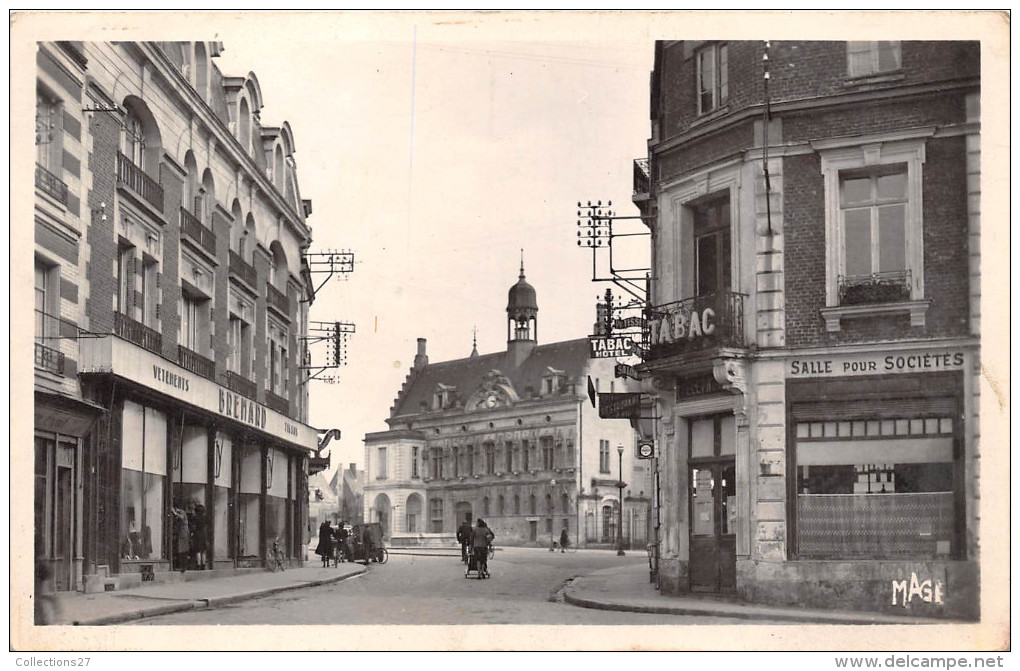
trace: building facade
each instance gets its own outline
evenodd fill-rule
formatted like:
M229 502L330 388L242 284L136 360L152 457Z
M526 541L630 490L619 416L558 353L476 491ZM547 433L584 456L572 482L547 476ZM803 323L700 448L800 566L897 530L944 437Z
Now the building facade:
M468 358L429 364L425 339L420 339L413 365L388 417L389 430L365 435L365 521L382 521L386 534L401 543L450 543L460 523L482 517L496 534L498 544L549 546L566 528L571 544L615 546L620 533L621 513L619 483L623 477L622 525L624 545L644 548L650 535L651 471L647 461L635 459L636 435L627 420L601 419L588 400L587 378L603 392L628 390L623 380L613 380L613 361L590 358L587 338L539 346L537 339L538 308L535 290L525 281L523 266L508 296L508 350L480 356L475 349Z
M653 266L643 384L661 418L655 429L662 481L662 536L659 571L662 592L733 592L750 601L910 613L921 616L976 617L978 611L979 223L979 44L970 42L672 42L656 43L648 160L635 161L634 202L650 220Z
M289 557L302 557L308 455L317 447L316 430L307 425L308 404L303 341L313 291L304 254L311 242L310 205L297 188L294 138L287 123L274 127L261 123L262 94L256 75L225 76L214 63L223 46L212 42L40 42L37 59L35 274L36 288L36 558L53 566L60 588L102 590L158 578L169 570L260 565L268 545L278 536ZM187 511L191 532L172 522L174 508Z

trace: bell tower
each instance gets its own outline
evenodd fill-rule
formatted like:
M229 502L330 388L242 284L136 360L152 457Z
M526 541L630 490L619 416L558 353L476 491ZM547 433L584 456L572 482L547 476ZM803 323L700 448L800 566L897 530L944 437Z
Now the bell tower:
M509 364L516 368L528 357L537 343L537 317L538 309L535 289L525 279L522 248L520 270L518 282L510 288L508 294L507 317L507 356Z

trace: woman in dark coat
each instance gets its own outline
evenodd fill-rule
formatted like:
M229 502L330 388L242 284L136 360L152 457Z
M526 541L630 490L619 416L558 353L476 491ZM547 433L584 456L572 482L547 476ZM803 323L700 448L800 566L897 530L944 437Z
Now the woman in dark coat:
M194 513L189 519L189 523L191 535L191 550L194 556L194 560L197 568L202 570L206 569L206 552L207 548L206 535L206 523L205 510L203 505L197 504L194 509Z
M316 554L321 556L323 563L323 567L327 567L329 560L332 555L332 531L329 520L325 520L319 528L319 541L315 550Z

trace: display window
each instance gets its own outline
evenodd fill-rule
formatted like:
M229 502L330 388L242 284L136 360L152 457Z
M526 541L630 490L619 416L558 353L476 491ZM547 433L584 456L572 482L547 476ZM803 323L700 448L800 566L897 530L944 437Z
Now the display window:
M287 522L289 460L287 455L281 451L273 448L268 448L266 459L266 488L267 492L266 507L266 543L270 544L279 537L280 546L287 556L291 555Z
M954 444L954 420L950 415L891 417L834 421L800 421L794 426L796 470L796 544L798 556L821 558L946 558L957 554L955 527L957 516L955 503L958 483Z
M230 556L230 542L229 525L232 464L232 440L229 435L218 432L214 444L213 467L213 503L211 512L213 529L214 545L213 550L215 558L226 558Z
M261 448L254 444L245 444L241 451L239 504L237 538L237 553L239 557L260 557L260 527L261 515L260 511L262 464Z
M121 541L120 554L123 561L142 561L166 558L163 543L163 518L166 475L167 425L166 416L163 412L125 400L122 425L122 462L120 516Z

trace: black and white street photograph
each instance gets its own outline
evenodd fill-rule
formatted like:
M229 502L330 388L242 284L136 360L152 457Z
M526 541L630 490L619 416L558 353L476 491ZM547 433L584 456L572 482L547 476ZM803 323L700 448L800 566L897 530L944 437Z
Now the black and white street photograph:
M938 666L955 650L954 666L1001 666L1009 648L1009 299L1008 278L1009 11L183 11L11 11L11 651L25 667L74 651L655 651L787 653L792 668ZM32 276L35 307L22 302Z

